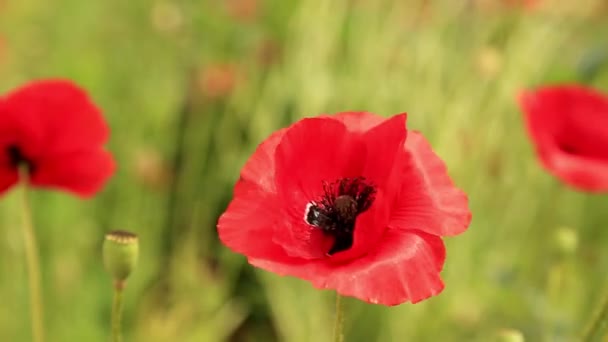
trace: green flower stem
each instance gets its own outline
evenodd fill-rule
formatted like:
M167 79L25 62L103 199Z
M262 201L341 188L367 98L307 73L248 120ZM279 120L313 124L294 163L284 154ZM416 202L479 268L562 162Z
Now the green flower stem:
M335 316L333 336L333 342L344 342L344 334L343 330L344 322L344 310L342 300L342 296L337 293L336 292L335 312Z
M595 313L590 322L583 333L582 342L589 342L597 340L601 337L601 334L604 330L608 322L608 295L605 295L601 303L601 305Z
M23 229L25 253L28 274L30 307L32 336L33 342L43 342L44 338L43 307L41 290L40 286L41 282L40 269L40 265L36 239L28 196L29 170L23 166L20 170L21 187L20 185L21 199L22 229Z
M112 319L112 342L121 342L122 340L121 330L122 310L123 294L124 286L124 282L120 281L116 281L114 288L114 295L111 321Z

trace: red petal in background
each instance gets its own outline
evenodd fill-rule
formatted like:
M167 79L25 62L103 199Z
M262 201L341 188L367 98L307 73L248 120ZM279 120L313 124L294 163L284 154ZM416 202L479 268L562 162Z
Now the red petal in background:
M80 151L87 148L100 147L106 142L109 135L109 129L102 116L100 111L93 103L85 92L68 80L45 80L31 83L12 92L4 98L3 109L4 121L11 121L22 126L26 126L22 130L37 128L43 136L24 136L21 142L24 150L32 150L27 146L32 140L36 142L41 139L42 146L37 146L40 151L33 151L32 159L41 155L46 157L67 152Z
M87 150L79 152L74 152L46 159L41 159L37 161L36 167L31 176L31 181L32 185L42 187L57 188L70 191L84 198L89 198L99 191L103 185L114 172L115 168L115 164L111 156L108 152L100 150Z
M537 153L545 168L566 183L581 190L595 192L608 190L608 97L592 89L577 85L565 85L540 88L534 91L525 92L519 97L520 105L525 114L528 131L536 148Z
M9 148L16 148L23 157L32 167L31 183L35 186L57 188L71 191L83 197L90 197L96 193L113 173L115 166L111 155L102 148L107 139L110 131L99 110L84 91L68 80L44 80L30 83L10 93L0 100L0 150L5 151ZM9 169L16 173L15 167L4 153L0 158L0 165L4 165L6 175L10 174ZM10 183L7 178L6 184Z

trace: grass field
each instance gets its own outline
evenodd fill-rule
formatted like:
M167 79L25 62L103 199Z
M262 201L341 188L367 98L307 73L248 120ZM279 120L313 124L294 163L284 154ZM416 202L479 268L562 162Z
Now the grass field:
M347 300L346 341L497 341L507 328L520 331L528 341L575 341L608 288L608 196L582 194L565 186L541 169L528 139L516 98L521 89L554 82L582 82L608 91L608 8L599 1L538 1L534 8L517 5L517 1L313 0L54 1L0 0L0 93L35 78L67 77L84 86L103 109L113 131L109 146L119 165L118 171L101 194L88 202L61 193L40 191L32 195L42 263L48 341L108 341L112 283L102 267L100 252L105 231L118 228L134 231L140 236L141 260L126 290L124 323L125 341L327 341L331 336L333 292L314 290L309 283L257 270L219 243L214 225L232 196L232 187L245 160L266 136L302 117L348 110L366 110L384 115L408 112L408 127L422 131L445 162L455 182L468 193L474 222L463 236L447 239L448 258L442 275L447 287L442 294L426 301L389 308ZM12 191L0 199L0 341L30 341L27 282L17 197Z

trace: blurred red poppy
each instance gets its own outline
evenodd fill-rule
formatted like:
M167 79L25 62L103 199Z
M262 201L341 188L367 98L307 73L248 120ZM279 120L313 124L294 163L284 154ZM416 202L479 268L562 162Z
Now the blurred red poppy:
M26 167L29 172L30 183L36 187L47 187L63 189L74 193L82 197L89 197L96 193L113 173L115 167L112 157L103 147L109 136L109 129L100 112L83 90L67 80L44 80L30 83L0 98L0 150L4 152L0 154L0 192L4 192L19 181L19 167Z
M317 288L335 289L340 294L383 305L395 305L408 301L417 302L441 292L444 286L439 275L445 261L445 248L441 236L458 234L467 229L471 218L466 195L454 186L443 163L420 133L406 130L406 114L401 114L388 119L366 112L348 112L335 115L304 119L273 134L262 143L244 166L234 191L234 198L218 223L219 236L228 247L247 256L252 265L283 275L289 275L308 280Z
M537 154L545 168L564 182L580 190L595 192L608 191L608 97L593 89L578 85L563 85L557 86L542 87L536 90L523 92L518 100L525 115L528 131L535 145Z
M515 7L520 7L524 9L531 10L535 9L536 8L541 4L541 0L503 0L503 3L508 6Z

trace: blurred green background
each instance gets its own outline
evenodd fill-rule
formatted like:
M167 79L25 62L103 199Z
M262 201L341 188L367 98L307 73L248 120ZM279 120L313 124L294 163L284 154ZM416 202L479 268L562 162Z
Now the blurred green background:
M333 292L315 290L306 282L257 270L219 243L214 226L231 197L232 187L245 160L266 136L302 117L348 110L366 110L386 115L407 111L409 127L423 132L446 163L455 182L469 194L474 221L466 234L446 240L449 254L442 274L447 286L441 295L420 303L388 308L347 300L346 341L495 341L511 329L521 332L528 341L574 341L608 286L608 197L582 194L563 186L540 167L526 134L515 98L521 89L541 84L565 81L583 82L608 91L608 7L604 1L523 1L285 0L81 1L0 0L0 93L35 78L62 76L83 85L103 110L112 128L110 147L120 167L103 192L93 200L82 201L62 193L39 191L32 195L42 260L48 341L108 341L112 288L101 262L100 251L105 231L124 228L140 234L141 261L126 290L125 341L327 341L331 333ZM12 191L0 201L0 341L26 341L30 340L27 283L17 198Z

